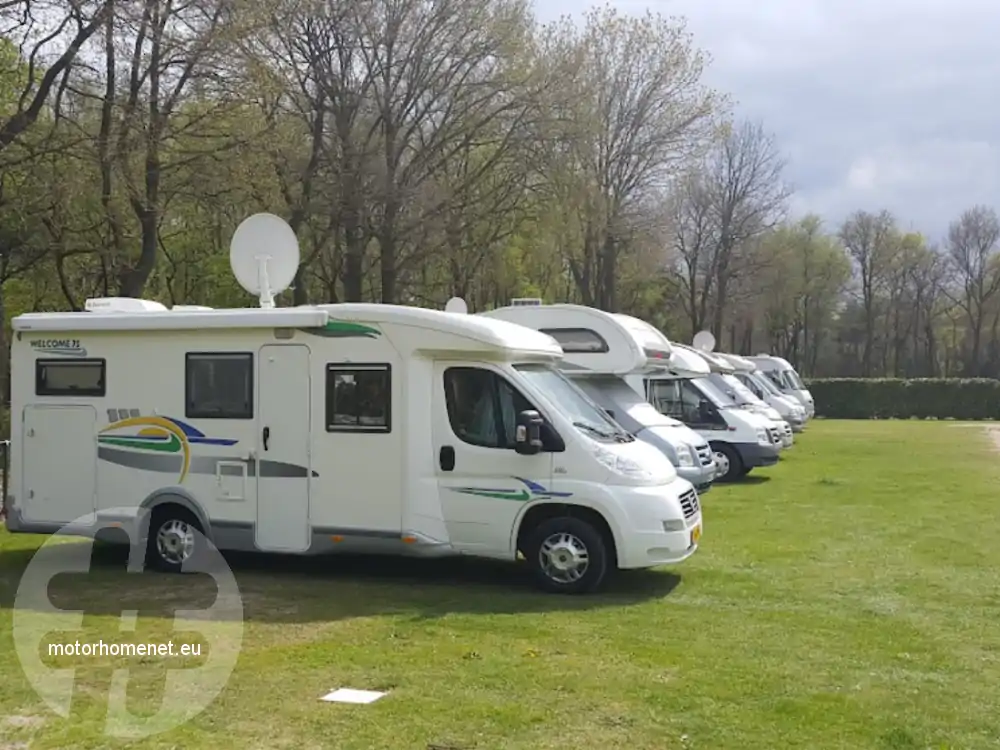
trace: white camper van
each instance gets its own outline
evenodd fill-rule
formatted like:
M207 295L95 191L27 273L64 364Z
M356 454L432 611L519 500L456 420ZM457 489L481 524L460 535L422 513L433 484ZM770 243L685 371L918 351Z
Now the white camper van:
M794 397L802 404L806 411L807 418L812 419L815 415L815 410L813 398L796 371L788 361L780 357L764 354L759 354L748 358L756 364L759 370L769 378L783 394Z
M709 489L716 474L716 466L710 446L701 436L679 421L659 413L622 378L641 376L665 370L671 353L671 343L658 330L635 318L574 304L542 304L541 300L518 299L516 304L479 314L530 327L552 336L561 346L565 356L560 366L573 381L620 424L638 438L657 447L670 459L680 476L691 482L702 493Z
M644 568L683 561L696 551L703 527L697 493L657 450L627 434L557 369L563 351L551 337L505 321L394 305L346 304L273 309L269 280L279 292L291 282L298 261L297 242L274 230L288 225L268 214L250 217L233 238L233 270L248 291L261 295L261 309L167 309L154 302L125 299L93 300L83 312L24 314L12 320L12 473L2 508L11 532L96 534L112 525L129 530L133 544L144 544L149 565L168 571L188 570L205 538L221 549L310 554L344 550L429 555L465 554L513 560L523 555L537 583L545 590L572 593L594 590L614 568Z
M704 358L711 371L709 378L718 391L737 406L759 415L766 419L773 442L781 449L790 445L793 438L791 427L783 420L778 412L755 397L734 376L735 368L725 359L712 352L693 348L691 349Z
M780 439L773 431L768 420L760 415L740 408L708 380L711 371L705 359L693 349L674 343L668 372L651 375L641 380L630 379L630 385L641 392L645 391L646 398L660 412L681 420L709 442L719 466L718 481L734 481L748 474L753 468L774 465L779 459Z
M736 355L718 353L735 367L734 375L755 398L773 408L790 427L792 431L798 433L803 431L806 420L805 409L796 398L783 395L766 376L759 372L755 364L747 358Z

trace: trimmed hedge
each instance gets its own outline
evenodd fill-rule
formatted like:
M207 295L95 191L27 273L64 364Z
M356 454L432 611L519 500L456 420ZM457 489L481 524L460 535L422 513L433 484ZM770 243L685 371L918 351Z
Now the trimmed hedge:
M968 420L1000 420L1000 380L980 379L939 378L935 379L847 378L809 379L806 384L813 397L817 416L840 419L888 419L925 418Z

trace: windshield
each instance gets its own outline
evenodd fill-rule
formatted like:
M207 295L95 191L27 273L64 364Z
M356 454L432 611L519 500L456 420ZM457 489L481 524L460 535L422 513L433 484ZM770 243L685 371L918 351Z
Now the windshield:
M788 385L791 389L800 390L804 390L805 388L798 375L794 370L786 370L783 374Z
M582 432L586 433L591 438L603 441L628 442L635 440L623 427L613 420L578 387L561 373L544 365L516 365L515 367L530 384L541 393Z
M746 403L738 393L734 393L734 390L730 383L726 380L726 376L719 373L712 373L708 376L708 380L720 395L726 405L742 405Z
M626 414L639 425L643 427L661 426L669 428L678 425L675 421L659 412L621 378L617 376L584 377L572 381L597 403L607 405L613 412L616 420L626 424L627 422L621 418Z
M782 394L780 390L774 385L770 379L759 372L752 372L749 377L763 390L775 396L781 396Z
M735 401L720 391L709 377L702 377L688 381L698 390L701 395L718 408L726 408L733 405Z
M730 385L740 402L744 404L758 404L761 400L738 378L734 375L729 374L725 374L721 376L725 382Z

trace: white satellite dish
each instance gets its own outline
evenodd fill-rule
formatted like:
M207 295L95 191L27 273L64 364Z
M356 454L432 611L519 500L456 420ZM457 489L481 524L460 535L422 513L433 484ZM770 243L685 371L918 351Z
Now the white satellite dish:
M290 286L297 272L300 260L300 252L296 235L288 223L278 216L268 213L257 213L241 221L232 238L230 248L230 265L236 279L247 292L258 296L261 308L274 308L274 294L279 294Z
M468 307L466 301L460 297L453 297L446 303L445 310L447 312L461 314L468 314Z
M710 352L714 349L716 342L714 335L710 331L702 330L695 335L692 342L693 347L699 351Z

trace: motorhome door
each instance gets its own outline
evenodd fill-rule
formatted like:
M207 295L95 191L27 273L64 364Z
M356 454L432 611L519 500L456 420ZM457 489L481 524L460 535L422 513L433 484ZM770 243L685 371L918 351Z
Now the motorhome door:
M261 550L280 552L303 552L309 547L311 532L309 516L311 480L311 399L310 350L306 345L281 345L261 346L258 358L257 446L256 457L257 498L255 544Z
M519 411L535 408L501 372L484 364L449 363L436 364L433 397L434 455L443 511L453 547L466 551L502 555L513 554L511 539L514 524L525 503L551 496L552 453L544 451L534 455L520 455L514 449L514 418Z

